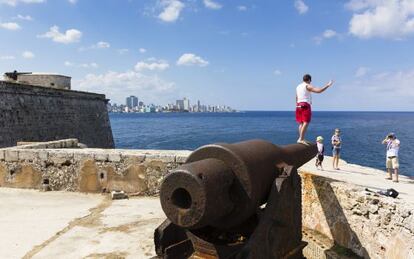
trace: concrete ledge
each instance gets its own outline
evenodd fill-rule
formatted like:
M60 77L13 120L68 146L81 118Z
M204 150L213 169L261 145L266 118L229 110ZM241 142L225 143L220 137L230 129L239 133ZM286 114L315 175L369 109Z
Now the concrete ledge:
M45 142L33 142L35 143L25 142L17 143L17 147L13 147L10 149L43 149L64 148L78 148L79 141L76 139L64 139L62 140L51 141Z

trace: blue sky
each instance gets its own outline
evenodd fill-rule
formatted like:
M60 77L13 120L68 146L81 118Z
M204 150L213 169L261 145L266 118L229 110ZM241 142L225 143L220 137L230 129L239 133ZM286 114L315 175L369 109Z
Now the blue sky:
M72 76L72 89L103 93L114 102L123 103L127 95L135 95L146 103L167 104L185 96L195 103L199 98L202 103L228 105L241 110L294 110L295 88L304 73L311 73L315 85L323 85L331 79L335 80L334 86L326 92L313 98L315 110L391 110L414 111L414 0L278 0L134 0L0 0L0 71L30 71L59 73Z

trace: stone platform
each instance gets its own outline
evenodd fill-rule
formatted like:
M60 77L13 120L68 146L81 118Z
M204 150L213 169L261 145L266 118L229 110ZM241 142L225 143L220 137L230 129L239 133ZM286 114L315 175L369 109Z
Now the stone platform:
M153 231L165 218L157 198L146 197L134 198L127 200L111 200L106 196L98 194L85 194L66 192L42 192L31 190L0 188L0 258L12 259L17 258L102 258L149 258L155 255L153 244Z
M142 197L125 200L112 201L105 195L99 194L57 191L51 192L42 192L31 190L0 188L0 258L150 258L155 255L153 245L153 230L165 219L157 197ZM368 258L414 258L414 180L401 175L399 184L384 179L385 175L383 171L351 164L341 161L339 171L330 169L331 158L327 157L325 163L325 171L316 170L312 161L300 168L302 180L302 196L304 239L310 242L304 253L310 258L354 258L358 256ZM74 165L73 171L67 171L75 177L82 175L83 162L76 162L76 156L84 153L89 156L86 161L93 159L103 168L112 166L118 170L123 170L140 163L148 163L159 171L158 178L168 172L164 169L176 166L184 160L188 150L176 153L169 151L158 152L156 156L154 151L146 151L145 156L137 161L136 157L142 157L143 151L126 151L74 150L48 150L48 161L40 160L39 154L45 150L33 151L36 156L33 160L25 158L26 153L19 150L16 161L5 161L7 166L22 164L26 166L32 163L55 161L53 166L46 167L62 170L66 165L58 166L57 157L65 162L65 152L69 152ZM366 187L375 190L393 188L400 192L399 198L395 199L364 192ZM153 171L146 171L145 177L154 176ZM154 184L151 190L154 195L159 184ZM110 158L116 152L117 160ZM13 177L20 174L15 172Z

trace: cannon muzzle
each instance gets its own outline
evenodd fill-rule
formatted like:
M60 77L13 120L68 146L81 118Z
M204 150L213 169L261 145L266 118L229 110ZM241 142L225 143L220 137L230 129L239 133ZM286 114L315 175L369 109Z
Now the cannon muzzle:
M214 144L204 146L194 151L189 157L184 165L167 175L162 183L160 193L161 205L168 219L177 226L189 229L197 229L208 226L220 229L229 229L240 225L253 215L259 206L265 203L269 194L272 184L276 177L280 176L286 166L300 167L315 156L317 152L316 145L295 144L279 147L271 143L261 140L253 140L232 144Z

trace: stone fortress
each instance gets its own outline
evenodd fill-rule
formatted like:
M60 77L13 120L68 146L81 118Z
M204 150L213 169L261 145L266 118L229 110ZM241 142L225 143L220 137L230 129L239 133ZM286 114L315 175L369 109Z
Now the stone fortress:
M4 75L4 80L0 81L0 147L14 146L19 142L26 142L49 141L68 138L77 138L82 143L90 147L113 148L114 143L109 118L106 106L108 102L105 95L71 90L71 77L53 74L35 73L19 73L15 71Z
M64 77L53 75L42 75L42 79L36 78L36 74L31 74L34 78L28 79L23 75L0 82L0 107L2 111L0 118L0 145L7 148L0 149L0 226L8 234L0 235L0 258L57 258L64 252L68 258L152 258L155 254L152 237L155 229L165 218L157 199L150 198L158 196L160 184L165 175L185 162L191 151L181 150L130 150L114 149L105 96L101 95L70 90L70 85L58 81ZM402 176L400 182L391 186L400 192L399 198L395 199L365 192L365 186L377 190L385 187L382 171L341 162L342 172L314 170L314 160L299 168L302 184L302 226L303 240L308 243L304 250L305 258L414 258L414 201L413 180ZM132 197L128 200L112 201L100 193L123 190ZM25 203L17 198L25 195L37 206ZM55 214L68 215L65 219L52 219ZM25 224L33 229L29 233L19 225ZM52 192L38 192L19 189L47 190ZM23 206L14 206L10 196ZM68 205L59 203L56 198L65 200ZM13 206L5 214L1 209ZM20 215L32 215L19 221ZM332 163L328 156L327 163ZM44 218L48 218L46 226Z

